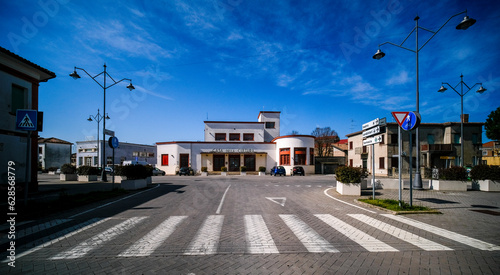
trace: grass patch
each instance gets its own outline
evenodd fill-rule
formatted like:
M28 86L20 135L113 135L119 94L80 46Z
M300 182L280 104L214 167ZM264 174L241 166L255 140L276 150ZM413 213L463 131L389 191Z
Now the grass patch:
M110 191L93 191L88 193L69 195L63 191L60 192L57 199L42 201L29 201L26 207L22 202L16 205L19 220L24 220L35 219L55 213L66 210L86 205L92 203L120 196L130 192L120 188L116 188Z
M359 201L366 203L384 208L389 210L396 211L433 211L433 210L427 207L421 206L414 206L416 205L410 206L408 203L402 202L401 207L399 205L399 201L395 200L385 199L382 200L378 199L372 200L374 199L359 199Z

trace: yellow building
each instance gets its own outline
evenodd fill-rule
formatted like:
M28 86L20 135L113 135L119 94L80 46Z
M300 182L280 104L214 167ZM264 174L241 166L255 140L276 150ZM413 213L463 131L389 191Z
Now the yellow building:
M491 141L486 143L481 147L482 153L482 162L483 164L492 165L500 165L500 141Z

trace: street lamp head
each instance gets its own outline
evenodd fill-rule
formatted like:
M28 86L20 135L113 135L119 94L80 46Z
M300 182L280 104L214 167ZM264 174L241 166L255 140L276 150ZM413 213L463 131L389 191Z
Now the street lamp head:
M76 71L75 69L74 72L68 75L71 77L76 80L77 79L81 78Z
M476 20L468 17L469 16L465 16L461 23L459 23L456 27L457 30L465 30L469 28L471 26L476 23Z
M110 119L110 117L108 115L107 113L105 119Z
M440 89L437 91L443 93L444 92L448 89L446 88L442 85Z
M384 51L383 53L379 48L376 53L376 54L373 55L373 59L377 59L378 60L384 57L385 55Z
M480 87L476 92L481 94L487 90L488 89L483 88L482 84Z
M128 83L130 84L126 87L131 91L135 89L135 87L131 84L133 83Z
M90 121L93 121L91 117L89 115L89 118L86 120Z

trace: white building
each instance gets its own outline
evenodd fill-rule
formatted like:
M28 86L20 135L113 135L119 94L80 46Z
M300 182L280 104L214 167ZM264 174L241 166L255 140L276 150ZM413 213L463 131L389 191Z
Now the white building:
M207 171L221 171L221 167L227 167L228 171L240 171L240 166L245 166L248 171L257 171L262 165L268 172L275 164L284 166L288 175L292 166L303 166L306 173L314 173L314 136L302 135L279 136L280 132L280 112L263 112L259 113L257 122L211 121L205 121L205 141L201 142L177 141L157 143L157 167L168 174L173 175L182 167L190 167L197 172L200 172L202 167L207 167Z
M113 164L113 150L109 147L108 143L101 140L99 148L97 146L97 140L93 140L89 141L76 141L76 168L83 165L100 167L102 155L102 148L103 144L108 147L106 151L106 166L109 166ZM115 149L114 164L121 165L125 160L140 161L144 161L153 166L156 164L156 158L155 153L156 149L154 145L148 145L119 142L119 147Z
M61 168L62 165L71 163L71 159L72 143L52 137L50 138L39 138L38 141L39 162L41 165L42 169L47 169L53 167Z

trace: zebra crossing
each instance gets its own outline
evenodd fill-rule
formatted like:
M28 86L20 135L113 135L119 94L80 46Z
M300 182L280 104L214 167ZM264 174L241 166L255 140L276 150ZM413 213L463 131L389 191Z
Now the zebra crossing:
M405 217L390 215L347 214L336 217L330 214L313 214L309 216L290 214L277 214L273 215L244 215L242 225L226 225L227 227L244 228L242 245L234 246L232 253L265 254L287 253L279 234L285 232L295 238L288 238L285 247L293 242L302 247L302 252L319 253L334 253L345 252L349 242L349 252L353 249L352 244L357 244L357 251L379 252L396 252L401 250L401 243L408 244L414 249L426 251L449 251L454 249L438 242L449 244L454 242L477 249L489 251L500 250L500 246L486 242ZM49 248L57 242L77 236L92 229L89 237L60 251L60 246L48 259L53 260L75 259L85 257L92 252L94 256L99 253L99 249L111 243L121 243L119 238L127 238L127 232L141 232L138 227L154 217L142 216L127 218L110 218L88 221L77 230L70 232L66 229L58 238L32 248L19 255L19 257L27 255L45 248ZM106 252L107 257L112 256L121 258L150 256L154 253L162 253L164 247L172 244L169 238L177 232L188 231L185 227L193 225L187 221L190 216L169 216L142 236L129 242L123 241L129 246L118 246L122 251L113 251L113 256ZM179 245L174 253L184 255L209 255L223 253L219 250L222 239L225 218L224 215L208 215L201 223L190 241L185 241L187 245ZM410 232L413 228L415 232L426 232L435 235L432 241Z

